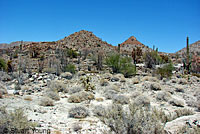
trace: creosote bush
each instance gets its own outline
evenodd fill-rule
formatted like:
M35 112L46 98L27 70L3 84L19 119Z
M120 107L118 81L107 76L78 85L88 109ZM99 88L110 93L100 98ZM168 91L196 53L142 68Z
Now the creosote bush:
M13 129L14 130L20 134L20 133L24 133L23 130L33 129L35 128L37 124L29 121L28 120L26 115L24 115L24 113L22 109L17 109L12 112L8 112L5 108L6 107L1 107L0 110L0 119L1 117L0 124L0 132L1 134L8 133L13 133Z
M106 59L106 64L110 67L112 68L113 73L122 73L125 77L129 77L135 75L136 73L136 69L134 65L132 64L132 60L130 57L122 56L118 55L120 54L113 54L109 56Z

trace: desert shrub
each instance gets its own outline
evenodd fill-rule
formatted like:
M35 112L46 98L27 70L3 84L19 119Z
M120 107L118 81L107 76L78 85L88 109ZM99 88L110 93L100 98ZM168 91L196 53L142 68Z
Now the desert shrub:
M100 120L110 127L111 131L112 131L118 134L125 134L123 133L130 134L158 134L156 133L163 134L164 132L164 125L162 125L162 121L158 115L153 112L148 110L148 109L136 106L135 104L129 104L129 106L127 110L123 110L123 109L122 105L118 104L112 104L109 108L105 110L105 115L103 116L99 116Z
M104 97L107 99L112 99L116 96L114 95L117 95L117 92L113 90L106 90L104 94Z
M159 91L156 95L156 99L159 100L163 101L167 101L171 98L171 94L169 92L163 91Z
M94 114L94 115L98 117L106 115L105 114L105 110L106 110L105 106L99 105L95 106L92 110L92 111Z
M82 91L82 88L78 86L74 86L76 87L71 87L69 90L69 94L72 94Z
M106 64L111 67L113 72L116 73L118 73L120 70L120 63L119 65L120 61L120 55L118 54L114 54L110 55L110 56L106 58Z
M155 65L157 65L161 63L162 63L162 59L159 55L157 51L152 51L150 52L146 52L144 55L145 64L147 68L155 68Z
M125 57L123 57L118 54L113 54L111 55L106 58L106 64L110 67L112 68L113 73L120 73L124 74L125 77L129 77L133 75L135 75L136 71L136 69L134 65L132 63L132 59L129 57L123 56Z
M194 114L194 111L190 109L185 108L179 109L181 108L174 110L175 111L171 114L173 114L172 118L173 118L174 121L175 119L183 116L192 115Z
M24 115L24 113L22 109L17 109L12 112L8 112L5 108L6 107L1 107L0 110L0 119L1 117L0 124L0 132L1 134L6 133L13 133L13 131L14 130L15 130L14 132L17 133L25 133L24 131L25 129L27 134L27 130L34 129L36 127L36 123L35 123L28 121L28 119L26 115Z
M40 101L40 106L54 106L54 102L51 98L47 97L43 97Z
M50 85L48 85L50 91L60 92L64 92L67 93L68 92L67 85L65 84L61 81L53 80L55 81L51 81Z
M53 91L47 91L46 94L46 96L56 101L60 100L60 97L58 93Z
M138 106L147 107L149 108L150 106L150 101L148 97L144 95L140 95L137 97L136 98L134 101L134 104Z
M6 64L5 60L1 58L0 59L0 70L4 70L5 71L7 67Z
M81 106L76 106L78 107L71 108L69 111L69 117L76 118L84 118L88 116L89 114L89 112L85 107Z
M136 68L134 64L133 66L132 62L131 64L132 60L130 57L122 57L120 60L120 73L124 74L125 77L129 77L135 75L136 73Z
M68 98L68 102L73 103L78 103L82 102L86 100L90 100L94 99L94 95L91 93L83 91L79 92L78 92L72 95Z
M71 64L68 64L65 69L65 72L69 72L73 74L75 74L76 70L76 69L75 65Z
M75 50L69 49L67 49L67 55L71 58L77 58L78 54Z
M116 97L115 95L113 99L115 103L124 104L128 104L129 102L129 98L125 97L127 96L121 95L116 95Z
M54 68L45 68L44 67L43 72L50 74L55 74L56 73L56 69Z
M157 69L156 72L157 74L161 76L161 79L166 78L170 78L172 76L172 72L174 69L173 65L174 64L170 63L168 64L167 64L162 67Z

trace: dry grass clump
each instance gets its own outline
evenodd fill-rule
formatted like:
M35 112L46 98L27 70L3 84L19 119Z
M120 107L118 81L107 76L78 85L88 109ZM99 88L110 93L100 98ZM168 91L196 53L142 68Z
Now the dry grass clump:
M89 114L89 112L85 107L81 106L76 106L78 107L71 108L69 111L69 117L76 118L84 118L88 116Z
M105 114L103 116L99 116L100 120L104 122L105 124L109 126L112 132L110 132L110 133L114 132L118 134L122 134L126 133L127 134L164 134L164 125L162 124L162 120L159 118L161 117L159 114L159 116L153 112L143 107L139 107L134 104L129 104L129 106L128 111L123 109L122 105L118 104L112 104L109 108L105 110Z
M13 130L15 130L14 133L27 133L27 130L26 132L22 132L23 129L23 131L25 130L34 129L36 127L36 123L35 123L28 121L28 119L26 115L25 117L23 110L21 109L17 109L12 112L8 112L5 108L6 107L1 107L0 110L0 132L1 134L8 133L13 133Z
M38 105L43 106L54 106L54 102L51 98L47 97L43 97L40 101L40 104Z
M86 100L90 100L94 99L94 95L93 94L89 92L81 91L82 92L78 92L70 96L68 100L69 103L78 103L82 102Z

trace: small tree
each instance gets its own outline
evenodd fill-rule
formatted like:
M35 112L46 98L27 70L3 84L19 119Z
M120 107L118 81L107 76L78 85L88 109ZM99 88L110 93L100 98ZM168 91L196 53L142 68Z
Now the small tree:
M118 54L114 54L110 55L110 56L106 58L106 64L110 67L112 68L113 73L119 73L120 69L120 63L119 65L120 61L120 55Z

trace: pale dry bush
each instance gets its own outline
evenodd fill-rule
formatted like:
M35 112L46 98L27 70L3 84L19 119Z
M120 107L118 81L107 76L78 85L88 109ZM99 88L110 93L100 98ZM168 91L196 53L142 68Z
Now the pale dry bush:
M69 117L76 118L84 118L88 116L89 114L89 112L87 108L82 106L76 106L78 107L71 108L69 111Z
M84 91L80 91L82 92L78 92L70 96L68 100L69 103L78 103L82 102L86 100L93 100L94 99L94 95L92 93Z
M100 120L110 127L111 131L116 133L119 134L125 134L123 133L130 134L164 134L164 123L166 122L167 118L164 112L160 112L159 110L153 111L152 111L147 108L143 107L139 107L137 106L133 103L129 104L129 106L128 111L123 109L122 105L113 103L109 108L105 110L105 114L101 116L99 116Z
M42 99L41 97L40 104L38 105L43 106L54 106L54 102L51 98L47 97L43 97Z

